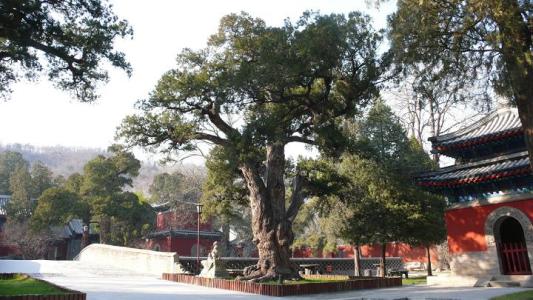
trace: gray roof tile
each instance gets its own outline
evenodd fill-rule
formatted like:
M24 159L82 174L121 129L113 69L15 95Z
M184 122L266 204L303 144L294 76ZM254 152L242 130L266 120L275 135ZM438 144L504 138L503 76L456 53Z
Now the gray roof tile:
M440 181L445 181L459 179L473 178L477 176L485 175L494 173L507 171L519 168L528 167L529 165L529 158L527 150L519 152L501 156L494 158L470 163L443 168L436 171L423 173L416 177L417 182Z
M478 121L462 129L450 133L435 137L431 137L429 140L433 143L433 146L445 145L449 145L496 134L502 132L519 129L521 128L521 122L519 118L517 110L514 108L505 108L497 110Z

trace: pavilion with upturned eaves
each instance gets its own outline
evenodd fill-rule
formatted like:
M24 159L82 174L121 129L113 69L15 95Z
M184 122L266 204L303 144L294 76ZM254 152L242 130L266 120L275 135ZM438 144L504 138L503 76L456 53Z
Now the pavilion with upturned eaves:
M531 274L533 258L533 177L531 170L522 127L516 109L512 108L502 108L461 130L431 138L433 152L455 158L455 165L424 173L415 177L416 184L431 191L446 196L449 205L445 213L452 274L464 282L483 282L497 279L516 278L523 284L533 284Z

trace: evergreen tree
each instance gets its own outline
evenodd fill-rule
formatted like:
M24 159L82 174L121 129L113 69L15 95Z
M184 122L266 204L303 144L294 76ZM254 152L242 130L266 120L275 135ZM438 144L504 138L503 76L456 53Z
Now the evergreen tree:
M339 134L338 120L356 114L378 91L379 80L388 60L378 57L377 50L381 35L370 27L370 19L358 13L351 13L347 16L306 13L295 23L286 22L282 27L270 27L262 20L253 18L246 14L225 16L221 21L219 31L210 37L207 48L197 51L186 49L179 55L177 68L164 74L149 97L140 103L141 115L126 117L118 133L128 144L176 151L197 149L197 142L208 142L222 147L233 157L248 189L252 219L252 228L259 254L258 264L246 269L244 279L259 281L280 277L298 278L298 267L290 261L290 246L293 240L292 224L302 203L299 185L294 186L294 202L286 205L285 169L286 163L284 148L288 143L299 142L331 148ZM231 115L242 116L242 124L231 123ZM295 184L302 181L297 174L294 179Z
M28 163L23 157L21 153L9 151L4 152L0 153L0 194L10 194L10 179L13 174L17 169L22 168L28 168Z
M76 193L71 192L61 188L49 188L38 198L37 205L31 219L31 224L34 229L41 230L46 228L49 226L54 226L67 224L72 218L81 218L87 224L88 215L87 207Z
M31 197L36 199L36 198L40 197L43 192L54 185L53 180L53 174L48 167L46 167L42 162L38 161L32 165L31 170L32 186L32 190Z
M32 189L32 181L31 176L26 166L18 166L11 175L10 180L10 186L9 190L11 195L11 198L6 207L6 211L9 218L19 221L23 221L29 218L32 214L35 203L31 197Z
M395 241L402 241L428 246L443 239L444 225L441 221L443 217L443 199L428 194L416 187L411 178L414 173L432 168L434 164L415 139L409 140L398 119L383 102L377 101L363 121L347 126L351 142L347 152L337 162L333 161L331 163L338 166L340 176L344 177L347 183L343 188L336 190L333 197L329 197L323 201L327 213L340 216L340 221L332 223L336 233L345 240L356 247L361 244L380 244L382 253L381 275L386 275L385 254L386 244ZM429 222L433 222L432 226L424 226Z
M113 146L109 148L110 157L98 156L85 165L83 174L73 174L65 182L64 187L47 189L38 200L38 204L31 221L34 229L40 228L46 224L62 225L73 218L81 218L85 224L92 222L98 222L101 242L120 245L134 246L136 241L150 229L155 216L149 204L140 200L136 194L124 190L131 186L133 177L137 176L140 164L133 154L118 146Z

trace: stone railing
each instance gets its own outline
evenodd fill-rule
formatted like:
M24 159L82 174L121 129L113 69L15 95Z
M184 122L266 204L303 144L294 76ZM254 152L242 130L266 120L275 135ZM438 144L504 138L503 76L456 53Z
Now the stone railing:
M318 264L318 271L323 274L327 273L345 275L353 275L354 271L354 262L353 258L292 258L291 260L299 265L312 264ZM232 257L225 257L221 258L225 263L227 269L242 269L246 267L257 263L258 259L256 258ZM375 270L378 268L381 258L377 257L370 257L366 258L361 258L361 270ZM197 263L197 257L179 257L179 261L185 269L192 273L196 273ZM403 264L400 257L387 257L386 260L388 270L395 269L403 269ZM200 257L200 261L206 259L206 257ZM327 272L329 268L332 272Z
M176 262L178 261L177 254L172 252L159 252L155 251L99 244L91 244L82 250L74 260L96 264L111 266L121 269L130 270L139 273L156 275L159 276L163 273L171 273L176 272Z
M92 244L82 250L75 260L97 264L112 266L117 268L130 270L138 273L151 274L159 276L163 273L173 273L177 272L177 263L180 263L186 271L197 274L197 258L184 256L178 257L176 253L172 252L161 252L139 249L99 244ZM291 260L299 265L318 265L316 269L319 273L324 274L353 275L354 269L354 262L353 258L292 258ZM258 258L242 257L224 257L220 259L225 263L226 268L240 270L246 267L257 263ZM361 258L361 266L362 270L377 270L381 259L377 257L371 257L369 258ZM400 257L386 257L387 269L403 269L403 264ZM200 257L200 261L208 258Z

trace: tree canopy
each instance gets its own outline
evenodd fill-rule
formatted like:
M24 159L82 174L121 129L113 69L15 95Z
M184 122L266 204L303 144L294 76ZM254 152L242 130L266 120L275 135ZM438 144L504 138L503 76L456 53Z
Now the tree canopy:
M52 173L42 162L37 161L30 165L19 152L5 151L0 154L0 194L10 195L11 199L6 206L6 210L9 217L17 222L22 222L30 218L34 209L36 204L35 200L39 197L44 190L54 185Z
M11 194L10 189L10 179L16 169L23 168L27 169L29 166L28 162L24 159L21 153L10 151L6 151L1 153L0 154L0 194L6 195L7 194Z
M138 104L142 114L126 117L117 134L129 144L172 152L178 150L195 150L200 142L206 142L223 147L233 159L246 184L252 215L252 226L259 253L259 263L245 271L245 279L264 280L282 275L291 278L297 276L297 268L291 264L289 247L293 239L291 225L303 201L301 194L301 176L295 176L292 199L286 207L285 190L285 161L284 146L292 141L316 145L325 149L332 148L341 141L340 120L358 113L362 107L378 94L378 88L388 57L380 58L376 51L382 36L370 27L370 18L354 11L347 16L306 13L295 23L287 22L281 27L267 26L264 21L245 14L232 14L222 18L218 32L211 36L205 49L197 50L185 49L178 56L176 68L164 74L149 97Z
M107 81L108 73L103 67L105 61L131 74L131 68L123 53L114 49L114 43L117 38L124 38L132 35L132 29L125 20L121 20L113 13L112 6L105 0L82 0L60 1L30 0L2 0L0 4L0 95L5 96L12 91L8 88L21 77L36 78L41 71L45 70L49 79L53 81L57 87L71 92L81 101L92 101L97 98L96 89L98 83Z
M434 164L416 140L408 138L398 119L387 105L378 100L369 111L363 120L352 121L352 126L347 126L349 139L352 143L340 158L321 158L322 163L330 165L329 169L338 179L328 178L327 182L343 182L336 187L330 186L330 193L321 193L322 199L315 204L320 216L320 222L324 225L322 238L326 240L332 233L346 242L356 246L363 244L379 244L382 248L382 254L384 257L386 243L402 241L415 245L427 246L442 241L444 237L443 211L445 203L443 199L425 192L414 185L411 178L413 173L433 168ZM380 267L385 268L384 264Z
M38 198L36 208L31 218L32 228L41 230L43 226L58 225L63 225L73 218L81 218L86 225L92 222L98 223L101 242L122 245L134 245L137 240L150 229L154 216L153 212L149 204L140 200L138 196L124 189L131 187L132 179L137 176L140 165L140 161L135 158L133 154L118 146L113 146L108 149L111 155L107 156L99 155L85 164L83 174L75 173L67 178L62 186L50 188L44 191L42 195Z

